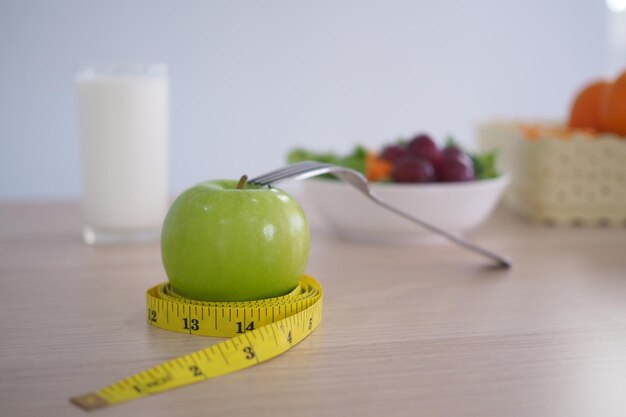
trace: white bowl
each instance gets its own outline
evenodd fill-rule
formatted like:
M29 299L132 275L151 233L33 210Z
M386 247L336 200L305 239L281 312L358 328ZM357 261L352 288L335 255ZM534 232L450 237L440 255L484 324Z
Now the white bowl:
M306 201L316 209L321 219L338 236L352 241L392 244L433 243L446 241L445 239L377 205L351 186L343 182L324 179L310 179L302 183ZM488 218L509 182L507 174L494 179L453 183L403 184L395 183L371 183L372 190L385 201L421 219L448 231L461 234L478 226Z

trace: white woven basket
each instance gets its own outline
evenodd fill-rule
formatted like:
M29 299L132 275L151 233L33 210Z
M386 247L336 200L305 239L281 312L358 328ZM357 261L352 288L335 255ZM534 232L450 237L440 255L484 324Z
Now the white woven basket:
M501 171L510 173L512 181L505 194L504 201L507 206L534 222L566 226L571 225L605 226L620 227L626 226L626 139L613 135L593 135L583 132L571 132L566 135L555 125L546 124L544 129L534 125L530 140L527 127L520 123L498 122L482 125L479 129L479 140L481 148L499 150L498 167Z

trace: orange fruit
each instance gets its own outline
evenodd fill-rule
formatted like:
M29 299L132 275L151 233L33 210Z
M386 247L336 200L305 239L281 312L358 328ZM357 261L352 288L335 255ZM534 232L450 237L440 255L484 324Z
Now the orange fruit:
M601 104L601 127L603 131L614 133L621 136L626 136L626 71L620 75L620 76L612 85L604 97Z
M522 134L526 139L531 140L537 139L541 137L542 135L542 127L538 125L528 125L524 124L526 125L521 125L519 126Z
M577 95L571 108L568 126L571 128L579 128L601 130L602 128L601 118L602 108L602 103L611 87L611 83L605 80L599 80L585 86Z

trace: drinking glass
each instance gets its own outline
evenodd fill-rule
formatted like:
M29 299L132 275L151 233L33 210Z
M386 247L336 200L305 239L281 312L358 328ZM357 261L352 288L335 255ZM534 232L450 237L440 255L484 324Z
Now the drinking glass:
M87 245L148 240L157 238L168 206L168 141L169 119L169 82L166 64L137 64L133 65L89 65L80 70L75 77L78 100L79 133L81 150L83 237Z

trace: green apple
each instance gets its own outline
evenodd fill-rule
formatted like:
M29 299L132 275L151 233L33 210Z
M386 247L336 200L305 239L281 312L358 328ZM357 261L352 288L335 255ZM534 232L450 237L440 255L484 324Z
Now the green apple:
M296 287L305 269L308 259L310 238L308 224L302 209L293 197L279 189L246 184L243 176L239 183L233 180L218 180L203 182L183 192L171 206L164 221L161 240L162 260L171 285L178 294L192 299L216 301L237 301L261 299L284 295Z

